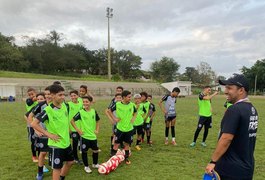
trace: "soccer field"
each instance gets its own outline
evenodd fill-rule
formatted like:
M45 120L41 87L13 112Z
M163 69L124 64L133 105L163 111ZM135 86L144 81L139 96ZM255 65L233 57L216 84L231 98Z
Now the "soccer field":
M92 174L86 174L83 169L83 165L74 165L66 179L96 179L100 178L109 179L168 179L191 180L202 179L205 167L210 160L211 155L216 145L221 119L225 110L223 106L225 100L224 96L218 96L212 99L213 111L213 127L210 131L206 142L208 147L204 148L199 145L202 138L203 130L200 134L196 147L190 149L189 144L193 141L193 136L197 123L197 96L177 99L177 106L176 136L177 146L170 145L164 145L164 120L158 105L158 98L154 100L157 111L156 115L152 128L152 136L153 146L150 147L145 144L142 145L142 150L137 152L134 148L135 142L133 143L132 148L131 165L122 164L113 172L108 175L99 175L96 169L93 170ZM26 123L23 118L25 111L25 106L23 102L7 103L0 102L1 123L0 150L1 163L0 168L0 179L34 179L37 173L37 163L33 163L31 159L30 145L27 140ZM254 180L265 179L265 125L264 121L265 113L263 109L265 106L265 98L258 98L250 97L251 101L257 109L259 114L259 120L258 133L255 154L256 162ZM109 105L110 100L98 100L93 106L97 111L101 119L100 124L100 131L98 137L99 146L102 151L99 155L99 163L105 162L109 157L111 126L104 113L105 108ZM51 179L51 171L45 174L45 179ZM92 159L90 154L90 150L88 160L91 165Z

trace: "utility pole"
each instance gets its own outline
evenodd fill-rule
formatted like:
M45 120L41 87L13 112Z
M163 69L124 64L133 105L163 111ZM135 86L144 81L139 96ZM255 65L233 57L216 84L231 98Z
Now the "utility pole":
M255 77L255 81L254 94L256 97L256 92L257 80L257 74Z
M106 11L107 11L106 17L108 18L108 78L110 81L111 77L111 63L110 48L110 23L109 21L111 17L112 19L113 15L113 9L108 7L107 7Z

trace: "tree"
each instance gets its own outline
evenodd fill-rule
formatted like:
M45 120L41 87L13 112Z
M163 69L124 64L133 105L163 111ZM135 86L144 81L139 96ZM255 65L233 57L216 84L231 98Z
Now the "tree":
M173 58L166 57L162 57L162 59L158 61L153 62L151 65L151 74L153 78L154 79L160 82L168 82L173 81L176 79L176 75L178 70L180 66L177 62L175 62Z
M181 76L180 80L190 81L194 84L199 83L199 74L198 70L194 67L187 67L184 69L186 69L185 71Z
M198 83L202 86L208 85L212 85L214 84L216 80L216 76L215 72L214 72L209 64L205 62L199 62L201 63L197 66L197 70L199 74L199 79Z
M255 64L250 68L248 68L244 66L243 67L241 70L241 71L245 76L248 80L250 84L250 90L253 91L255 87L255 79L257 75L257 91L262 92L264 91L265 87L265 68L265 59L261 59L263 60L257 60Z
M63 39L62 35L63 37L63 33L59 33L54 30L53 31L49 31L51 32L47 35L48 40L49 40L56 46L58 46L58 42L62 40Z

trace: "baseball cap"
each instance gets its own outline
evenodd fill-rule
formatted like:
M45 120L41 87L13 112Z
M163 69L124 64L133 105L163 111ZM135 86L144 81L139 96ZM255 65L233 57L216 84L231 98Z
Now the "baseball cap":
M239 87L244 87L245 91L248 92L249 90L249 84L247 80L244 75L240 74L234 74L233 76L226 80L219 80L219 84L224 85L235 85Z
M141 95L140 94L136 94L135 93L134 98L141 98Z

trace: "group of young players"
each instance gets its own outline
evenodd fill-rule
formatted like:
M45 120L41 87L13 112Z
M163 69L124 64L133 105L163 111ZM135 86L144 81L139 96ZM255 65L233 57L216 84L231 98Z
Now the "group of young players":
M92 150L92 160L93 158L92 168L98 168L98 153L101 151L97 144L97 135L99 131L99 122L100 118L96 110L90 106L94 103L93 96L88 94L87 86L81 85L79 91L74 90L69 93L71 101L66 102L64 89L58 81L47 87L43 93L37 93L32 87L27 90L28 96L26 103L27 112L25 115L29 135L29 139L31 143L32 159L33 162L38 162L38 171L36 179L43 179L44 172L50 171L44 166L45 159L48 159L53 171L52 175L53 179L64 179L71 167L75 163L84 164L84 170L88 173L92 172L88 164L87 152L90 147ZM133 146L133 136L136 135L135 150L141 150L141 143L144 142L144 137L146 134L146 141L149 146L152 146L151 133L152 122L154 118L156 109L152 101L152 95L149 95L145 92L132 96L131 92L125 90L120 85L116 89L116 93L105 113L112 125L110 156L116 155L118 148L122 148L125 152L125 163L130 164L129 156L130 150ZM179 88L174 88L171 94L164 96L159 103L160 108L165 114L165 126L166 145L168 141L169 127L171 127L172 139L172 144L176 146L175 135L175 125L176 113L175 106L176 98L180 92ZM81 151L82 161L79 160L78 155L79 150Z

